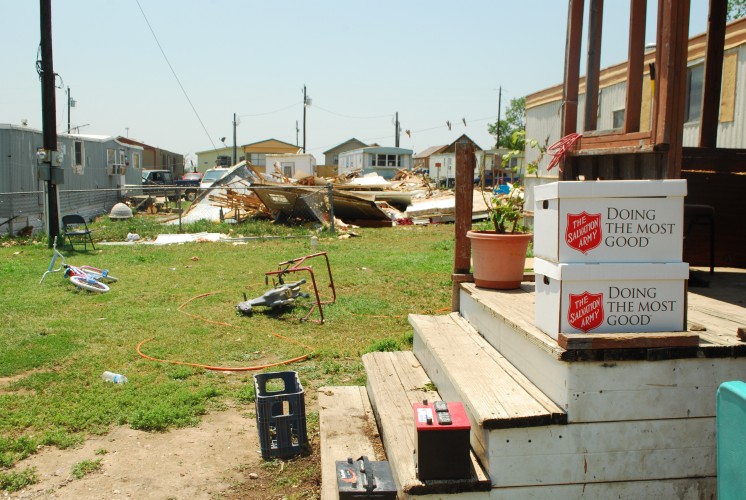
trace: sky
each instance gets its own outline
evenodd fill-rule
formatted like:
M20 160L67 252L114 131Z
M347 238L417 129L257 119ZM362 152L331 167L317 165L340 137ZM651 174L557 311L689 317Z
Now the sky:
M71 109L70 124L84 134L127 137L196 159L197 152L233 144L233 116L237 114L236 141L239 146L272 138L303 146L303 86L312 102L306 109L306 149L322 164L323 152L353 137L368 143L395 146L394 116L398 111L402 132L399 146L418 152L432 146L449 144L465 133L485 150L495 145L486 127L497 120L500 88L503 119L510 100L562 83L568 4L562 0L466 0L459 2L440 0L313 1L288 0L52 0L53 62L59 88L56 93L58 133L67 131L67 88L77 104ZM0 95L0 122L42 129L41 89L35 66L40 39L39 1L1 0L0 9L2 88ZM605 1L601 56L602 68L626 60L630 0ZM691 0L690 35L706 31L707 0ZM647 42L654 42L657 1L648 0Z

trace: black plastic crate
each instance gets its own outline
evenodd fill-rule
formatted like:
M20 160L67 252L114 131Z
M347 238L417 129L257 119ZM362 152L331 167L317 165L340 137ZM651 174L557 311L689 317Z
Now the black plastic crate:
M262 457L266 459L276 457L289 457L308 452L304 395L304 391L296 372L283 372L265 373L254 375L254 380L256 400L256 416ZM283 387L276 390L268 390L267 386L273 387L274 383Z

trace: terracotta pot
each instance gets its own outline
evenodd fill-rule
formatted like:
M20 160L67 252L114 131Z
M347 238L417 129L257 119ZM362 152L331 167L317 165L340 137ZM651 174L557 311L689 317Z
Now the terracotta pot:
M467 231L467 237L471 240L472 258L475 284L480 287L495 289L510 289L519 288L523 277L527 249L532 237L531 233L519 233L499 234L493 231Z

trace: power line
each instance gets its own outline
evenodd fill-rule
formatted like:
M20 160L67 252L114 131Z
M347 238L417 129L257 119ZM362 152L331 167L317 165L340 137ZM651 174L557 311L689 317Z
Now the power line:
M201 118L183 86L179 78L164 51L145 13L140 4L139 0L135 0L144 18L146 23L171 71L198 120L211 143L215 151L217 149Z
M321 107L316 104L314 107L330 114L346 118L355 119L376 119L388 117L392 117L393 113L386 114L382 115L370 116L353 116L335 112Z
M237 116L242 117L252 117L263 116L278 113L294 107L300 104L302 104L302 101L299 101L292 104L282 108L272 111L262 113L254 114L240 114Z

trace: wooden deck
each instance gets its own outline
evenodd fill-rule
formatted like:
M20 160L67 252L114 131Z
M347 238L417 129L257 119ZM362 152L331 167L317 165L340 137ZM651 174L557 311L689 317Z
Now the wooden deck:
M362 357L368 377L367 388L324 388L319 395L322 442L323 498L333 498L337 490L332 460L366 452L381 460L379 438L372 423L375 415L400 498L456 496L469 499L548 498L572 499L580 496L642 498L701 498L713 495L717 475L715 439L715 394L721 382L741 378L746 366L746 342L738 338L746 324L746 271L720 268L714 275L694 267L692 275L710 286L690 286L688 292L688 331L672 333L683 345L658 344L659 340L632 346L626 341L608 344L574 341L566 348L534 326L534 284L528 283L514 292L479 289L472 283L460 283L460 312L439 316L409 316L415 331L413 352L371 353ZM462 400L472 425L472 479L464 481L418 481L413 454L412 403L424 399Z

